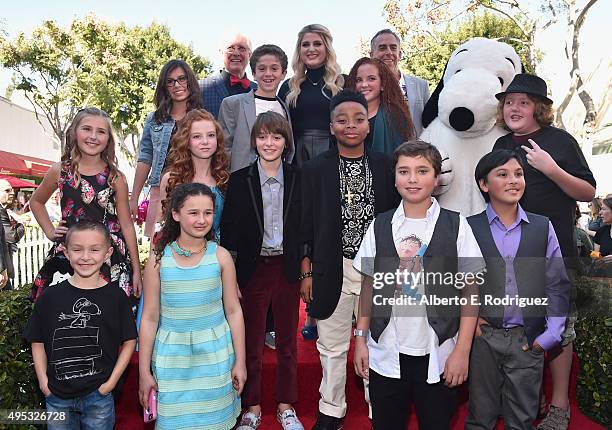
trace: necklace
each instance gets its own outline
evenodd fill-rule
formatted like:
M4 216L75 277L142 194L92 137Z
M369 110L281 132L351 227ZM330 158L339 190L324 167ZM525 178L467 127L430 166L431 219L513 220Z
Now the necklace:
M206 239L204 245L200 250L194 251L193 251L180 247L177 240L172 243L172 248L175 252L177 255L184 256L188 258L192 256L193 255L201 253L206 250L207 246L207 242Z
M359 192L360 184L355 183L355 178L347 175L346 172L345 162L343 158L339 156L340 160L339 167L341 197L347 200L346 209L347 215L351 216L352 210L357 209L353 206L359 206L364 204L364 202L359 203L353 200ZM364 197L374 204L374 198L372 186L372 176L366 154L364 154L360 161L361 167L360 171L363 172L364 178L363 188Z
M319 81L314 82L312 81L308 75L309 74L305 74L306 79L314 86L318 86L321 81L322 83L323 77L318 80Z

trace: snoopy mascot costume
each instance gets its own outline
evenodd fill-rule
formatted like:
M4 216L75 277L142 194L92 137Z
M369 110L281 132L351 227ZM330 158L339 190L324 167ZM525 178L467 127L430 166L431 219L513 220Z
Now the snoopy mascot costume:
M474 179L475 166L482 156L490 152L497 138L508 132L496 125L496 114L498 102L494 95L505 90L516 74L521 73L522 69L520 58L512 47L505 43L485 38L477 37L467 41L455 49L448 61L442 79L425 106L422 119L425 128L420 138L436 146L440 151L444 159L438 187L434 193L442 207L459 212L466 217L481 212L486 205Z

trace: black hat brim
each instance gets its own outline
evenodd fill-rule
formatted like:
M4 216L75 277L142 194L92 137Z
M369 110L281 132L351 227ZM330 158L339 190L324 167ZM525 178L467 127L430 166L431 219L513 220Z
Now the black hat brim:
M547 104L553 104L553 100L549 98L536 93L530 92L523 89L519 91L510 91L502 92L495 94L495 97L499 100L501 100L506 94L517 93L525 93L537 98L541 100Z

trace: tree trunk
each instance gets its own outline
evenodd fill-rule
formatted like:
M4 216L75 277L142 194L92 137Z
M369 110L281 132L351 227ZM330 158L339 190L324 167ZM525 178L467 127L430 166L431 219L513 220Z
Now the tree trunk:
M591 96L585 88L580 67L579 58L579 38L581 29L589 9L599 0L589 0L582 10L579 11L575 9L575 1L571 0L567 2L568 10L568 28L571 32L571 44L566 45L566 52L568 57L571 61L571 68L569 73L572 80L570 90L557 110L556 117L556 121L559 127L565 129L562 116L574 95L578 92L578 95L586 111L583 123L584 127L580 132L581 134L594 132L595 125L597 118L597 111Z

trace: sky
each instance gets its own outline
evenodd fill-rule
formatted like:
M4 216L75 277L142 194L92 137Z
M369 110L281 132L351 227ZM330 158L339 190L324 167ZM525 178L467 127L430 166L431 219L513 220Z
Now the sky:
M152 21L166 24L176 40L193 46L195 52L212 60L215 70L222 68L222 59L219 50L228 35L239 31L250 37L254 47L264 43L274 43L284 49L291 61L298 32L304 25L315 23L323 24L331 30L339 62L346 74L359 55L358 49L360 38L368 40L376 31L390 26L384 20L382 10L385 0L309 0L305 2L270 0L261 3L241 0L227 0L220 2L185 0L175 3L152 0L109 0L103 1L81 0L27 0L27 11L20 1L5 1L0 12L0 30L8 33L9 38L14 38L20 31L28 34L46 19L54 20L65 27L76 17L80 17L92 12L98 17L113 23L124 22L128 25L148 26ZM602 36L609 27L608 19L612 14L612 0L600 0L589 13L581 35L581 60L586 70L596 67L603 59L609 63L610 59L601 48ZM548 58L544 63L547 69L546 77L553 87L553 95L556 86L563 93L563 83L552 82L558 73L565 75L567 68L555 66L563 59L562 45L558 41L564 37L564 30L560 25L557 31L550 31L546 41ZM6 88L10 81L11 72L0 68L0 95L4 95ZM13 101L21 104L16 94ZM566 76L558 76L562 81ZM254 5L261 5L258 10Z
M360 56L358 48L360 39L368 40L380 29L389 27L382 14L385 0L324 0L290 1L269 0L264 2L240 0L225 0L220 2L184 0L178 2L133 0L34 0L16 1L4 0L0 9L0 32L12 39L22 32L28 34L45 20L53 20L65 27L74 19L93 12L98 18L114 23L124 22L128 25L148 26L153 21L167 25L173 37L179 42L192 45L195 52L209 59L213 64L213 71L222 68L222 58L219 51L227 36L239 31L251 38L253 48L264 43L276 43L292 58L298 31L307 24L320 23L331 29L339 63L346 74ZM608 19L612 14L612 0L599 0L589 12L581 33L581 62L584 74L590 77L589 89L598 101L607 95L612 79L612 57L606 47L612 35ZM544 59L538 72L550 85L553 99L559 103L565 95L569 86L568 69L563 51L566 28L561 24L548 29L541 39ZM0 96L4 95L12 74L9 70L0 68ZM12 102L31 109L28 102L17 92L12 95ZM595 168L601 176L607 176L606 160L603 164ZM580 120L580 104L576 97L577 114L573 116ZM528 6L538 8L538 2L534 0ZM612 176L606 188L612 191ZM580 6L587 0L576 0Z
M97 17L115 23L123 21L128 25L148 26L152 21L168 25L172 36L180 42L192 45L196 53L206 57L213 62L214 70L222 68L222 59L219 50L228 34L240 31L251 39L253 48L264 43L274 43L281 47L291 60L295 46L298 31L307 24L318 23L328 26L334 38L334 47L338 55L339 62L346 72L359 57L358 47L361 36L368 39L380 29L388 27L382 15L383 0L356 0L352 1L316 0L301 2L271 0L261 3L250 1L226 0L222 2L183 0L175 2L132 0L81 1L65 0L54 1L28 0L26 14L22 3L18 1L3 2L0 18L0 29L7 31L11 40L20 32L29 33L46 19L54 20L61 25L67 25L76 17L81 17L92 11ZM0 73L0 95L4 95L11 73L3 69ZM266 11L255 9L254 4L259 4Z

